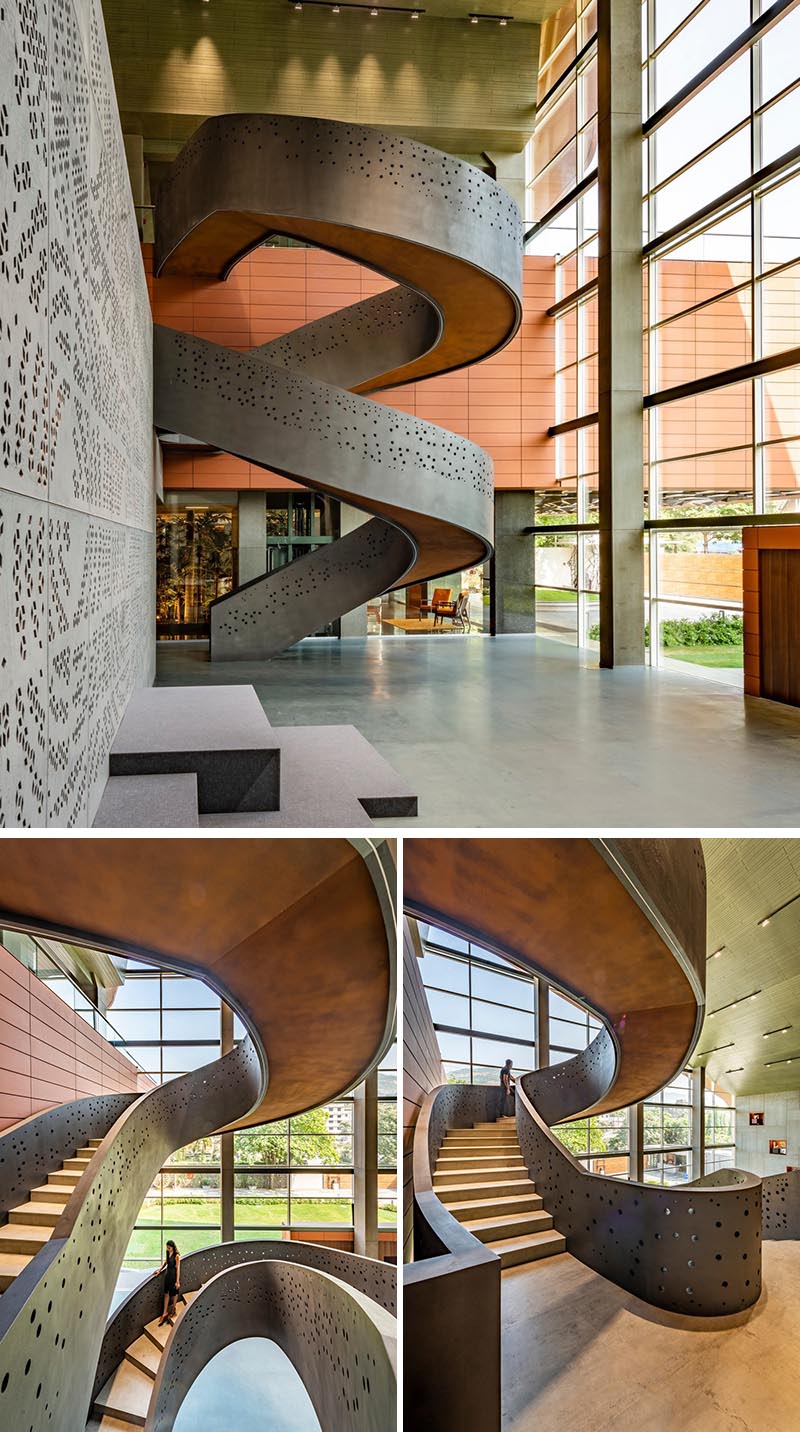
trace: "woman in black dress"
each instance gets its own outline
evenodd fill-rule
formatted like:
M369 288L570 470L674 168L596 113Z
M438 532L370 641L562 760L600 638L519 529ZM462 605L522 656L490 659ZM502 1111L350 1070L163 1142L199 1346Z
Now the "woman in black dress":
M175 1297L180 1294L180 1255L174 1240L168 1240L166 1244L166 1259L157 1273L164 1273L164 1291L163 1312L158 1326L173 1322Z

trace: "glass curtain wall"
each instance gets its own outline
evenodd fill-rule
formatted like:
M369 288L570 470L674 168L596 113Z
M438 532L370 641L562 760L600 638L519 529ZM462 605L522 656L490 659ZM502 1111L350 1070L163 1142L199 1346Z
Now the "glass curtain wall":
M711 1173L720 1168L735 1166L736 1158L735 1140L736 1106L734 1094L720 1087L707 1075L705 1081L705 1173Z
M645 633L651 664L673 663L739 686L742 679L742 527L779 517L800 521L800 158L796 138L800 109L800 8L765 0L644 0L642 57L645 430L642 495L645 524ZM597 488L596 265L597 247L595 6L570 0L542 28L538 124L528 151L527 253L553 255L556 395L553 426L555 481L536 493L533 556L538 631L589 646L597 640Z
M536 627L542 634L581 645L597 643L599 558L597 537L590 529L598 523L597 366L597 257L598 249L596 0L571 0L542 25L536 132L527 152L526 222L531 226L525 252L554 258L555 302L551 312L555 328L556 363L554 420L551 430L555 447L555 484L535 491L534 522L537 527L571 529L534 536L533 567Z
M670 1084L646 1101L643 1106L644 1144L644 1182L668 1186L687 1182L693 1178L692 1163L693 1116L692 1101L692 1071L684 1071Z
M536 981L491 952L435 926L419 924L424 953L419 965L447 1079L451 1083L499 1084L499 1070L507 1058L512 1058L517 1077L536 1068Z
M293 1230L353 1230L353 1100L344 1099L294 1118L234 1134L234 1235L236 1239L290 1237ZM202 981L127 960L124 983L116 992L109 1013L119 1034L115 1043L138 1060L156 1082L168 1080L221 1056L221 1001ZM173 1236L182 1252L191 1252L221 1240L221 1152L219 1136L201 1139L173 1154L155 1179L142 1208L127 1251L125 1267L144 1271L160 1264L166 1239ZM384 1217L388 1223L397 1202L386 1200ZM240 1020L234 1019L234 1039L245 1035Z

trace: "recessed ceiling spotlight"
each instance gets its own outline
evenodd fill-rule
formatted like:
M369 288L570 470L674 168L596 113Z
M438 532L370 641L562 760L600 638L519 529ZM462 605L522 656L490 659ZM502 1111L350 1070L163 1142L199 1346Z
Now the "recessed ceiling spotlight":
M297 11L302 11L303 5L297 0L293 8Z

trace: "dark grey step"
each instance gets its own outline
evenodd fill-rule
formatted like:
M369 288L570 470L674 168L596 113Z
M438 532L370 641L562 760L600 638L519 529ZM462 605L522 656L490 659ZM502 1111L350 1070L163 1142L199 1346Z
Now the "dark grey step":
M199 823L197 777L195 773L163 775L117 776L109 778L93 822L94 828L196 828Z
M111 777L196 773L199 813L278 811L280 798L280 750L265 713L252 685L148 688L132 694L110 752Z

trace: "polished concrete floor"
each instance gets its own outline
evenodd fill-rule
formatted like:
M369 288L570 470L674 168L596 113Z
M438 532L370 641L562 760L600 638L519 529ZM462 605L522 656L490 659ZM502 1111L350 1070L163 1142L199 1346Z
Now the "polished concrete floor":
M320 1432L320 1424L304 1386L290 1361L275 1343L261 1338L250 1338L233 1344L216 1355L206 1367L192 1386L183 1403L174 1424L174 1432Z
M646 668L600 671L594 655L542 637L459 638L424 637L305 642L268 663L210 663L204 646L175 642L159 646L157 684L252 683L274 725L354 724L419 794L419 818L392 825L568 828L791 827L800 825L800 711L747 697L721 682Z
M654 1311L565 1254L502 1273L503 1339L503 1432L631 1432L797 1432L800 1427L800 1394L796 1372L800 1330L800 1242L769 1242L764 1245L764 1291L758 1305L736 1326L700 1328L701 1320L672 1317Z

